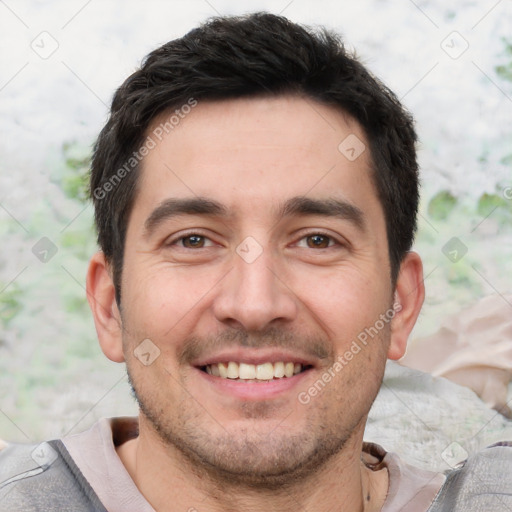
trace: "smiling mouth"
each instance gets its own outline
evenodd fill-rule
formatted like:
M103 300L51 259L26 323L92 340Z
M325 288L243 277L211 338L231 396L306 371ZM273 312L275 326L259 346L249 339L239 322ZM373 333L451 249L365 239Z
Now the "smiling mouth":
M255 364L240 363L232 361L224 363L216 363L200 367L201 370L215 377L226 379L248 382L266 382L277 379L290 378L311 368L312 366L299 363L289 362L277 362L273 363L269 362L255 365Z

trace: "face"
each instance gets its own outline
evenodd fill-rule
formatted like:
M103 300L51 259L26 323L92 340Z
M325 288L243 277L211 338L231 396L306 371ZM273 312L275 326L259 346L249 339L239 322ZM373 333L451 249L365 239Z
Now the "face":
M380 385L391 336L388 317L393 301L384 215L371 180L368 148L354 159L354 152L340 144L349 136L358 153L368 142L357 123L330 107L295 97L200 103L146 155L127 232L122 283L123 350L131 381L141 406L141 422L170 448L216 473L253 483L311 472L346 446L362 436L367 413ZM363 344L361 333L373 332Z

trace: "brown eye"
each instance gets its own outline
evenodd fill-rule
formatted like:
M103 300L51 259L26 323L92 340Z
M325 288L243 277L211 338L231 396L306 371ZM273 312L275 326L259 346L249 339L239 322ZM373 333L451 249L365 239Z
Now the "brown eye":
M205 246L205 237L198 235L191 235L182 238L182 245L187 248L201 248Z
M307 242L307 246L310 248L325 248L329 247L331 239L328 237L324 235L318 234L314 234L316 235L311 235L306 237Z

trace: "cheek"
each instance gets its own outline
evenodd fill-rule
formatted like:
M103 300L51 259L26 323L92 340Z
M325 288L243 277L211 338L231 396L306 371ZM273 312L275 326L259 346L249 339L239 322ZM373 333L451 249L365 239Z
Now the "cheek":
M123 283L123 317L129 334L137 332L137 337L143 336L152 339L164 341L181 333L197 320L197 315L201 315L207 309L216 285L221 279L215 269L197 269L173 267L163 264L153 266L133 265L138 270L130 272L131 268L127 266Z
M340 268L333 271L302 273L296 279L296 285L297 295L304 306L314 316L314 320L323 327L329 337L344 343L354 338L366 328L374 325L380 314L385 313L389 303L388 297L389 291L382 283L382 277L365 273L353 268Z

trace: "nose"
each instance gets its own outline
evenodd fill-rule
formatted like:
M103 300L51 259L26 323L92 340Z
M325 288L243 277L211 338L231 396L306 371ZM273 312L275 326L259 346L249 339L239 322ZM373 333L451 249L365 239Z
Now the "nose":
M295 318L298 308L297 299L293 292L287 285L287 276L278 270L279 266L269 255L269 250L263 250L257 258L253 260L254 255L247 257L241 252L234 253L234 267L222 282L218 294L215 298L213 305L213 311L217 320L234 328L243 328L248 331L260 331L279 322L289 323Z

